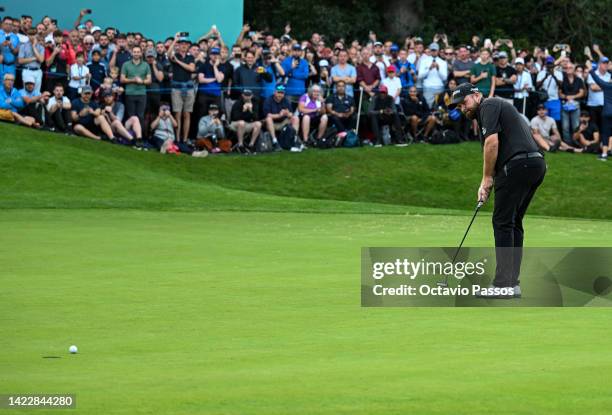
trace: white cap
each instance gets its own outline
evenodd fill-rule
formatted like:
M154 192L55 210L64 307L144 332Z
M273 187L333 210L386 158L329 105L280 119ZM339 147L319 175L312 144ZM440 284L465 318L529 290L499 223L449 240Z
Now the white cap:
M102 29L98 26L93 26L90 31L91 34L92 32L92 34L97 31L100 31L101 33Z
M36 83L34 77L30 75L27 75L23 77L23 82L24 84L29 83Z
M520 58L516 58L515 63L516 64L523 64L523 65L525 64L524 59L519 57Z
M44 40L46 44L47 43L53 43L51 44L55 45L55 42L53 37L53 33L51 33L47 35Z
M323 66L327 67L329 66L329 62L325 59L323 59L319 61L319 65L320 67Z

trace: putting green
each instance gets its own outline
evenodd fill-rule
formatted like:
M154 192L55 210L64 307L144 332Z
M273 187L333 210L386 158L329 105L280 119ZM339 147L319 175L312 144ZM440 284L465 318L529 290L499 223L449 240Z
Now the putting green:
M365 246L440 246L457 244L469 219L469 212L453 216L429 214L418 215L326 214L202 211L192 213L136 210L7 209L0 211L0 393L75 393L78 413L85 414L413 414L607 414L612 406L609 379L612 368L610 309L414 309L369 309L360 307L360 247ZM526 223L528 246L612 246L612 221L529 217ZM465 245L490 246L490 216L479 216ZM71 343L80 347L77 355L67 354Z

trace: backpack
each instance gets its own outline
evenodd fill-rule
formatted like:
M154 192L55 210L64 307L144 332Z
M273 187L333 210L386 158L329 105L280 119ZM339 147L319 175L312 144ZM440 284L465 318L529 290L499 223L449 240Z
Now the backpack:
M459 136L452 130L447 129L442 131L436 130L432 135L429 142L432 144L453 144L458 143L461 141Z
M260 136L257 141L255 146L257 154L258 153L262 153L271 152L273 148L273 144L271 136L269 132L265 132L260 135Z
M333 136L325 136L320 139L316 140L313 141L315 147L321 149L329 149L335 147L336 138L335 135Z
M359 146L360 144L359 138L355 130L348 130L346 133L343 144L344 147L350 148Z
M278 139L279 144L284 150L288 150L296 146L296 137L297 133L294 128L290 125L286 125L280 132L277 139Z

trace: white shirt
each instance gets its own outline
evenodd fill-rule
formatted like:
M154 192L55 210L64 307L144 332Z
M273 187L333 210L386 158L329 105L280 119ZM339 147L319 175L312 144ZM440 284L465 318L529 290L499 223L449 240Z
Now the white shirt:
M532 78L530 74L527 70L523 70L523 72L519 74L517 72L517 80L513 86L514 90L514 98L522 99L523 98L527 98L529 94L529 90L533 90L533 85ZM522 89L527 84L527 90Z
M51 109L57 102L57 100L55 96L51 96L53 97L50 97L47 106L47 111L51 111ZM62 99L62 107L66 106L65 105L70 103L70 101L67 97L63 96Z
M77 63L70 66L70 77L71 79L68 85L72 88L78 88L87 85L87 80L85 77L89 72L89 68L85 65L79 67ZM73 79L73 77L79 77L82 79L77 80Z
M559 99L558 91L559 93L559 88L552 75L545 80L542 86L548 93L548 101L555 100ZM536 82L539 82L543 80L547 77L548 73L545 69L537 74ZM560 82L562 82L563 78L561 71L555 69L554 73L554 77Z
M399 94L402 88L401 81L396 75L392 80L389 76L383 80L382 80L381 84L387 87L388 91L388 95L395 98L395 104L400 105L400 99Z
M444 88L448 75L448 65L446 61L439 57L437 57L422 55L419 61L418 72L418 78L422 80L422 88ZM429 69L434 61L438 64L438 68L434 69Z
M604 100L603 91L594 91L590 89L591 85L596 84L590 72L587 79L588 91L587 106L604 106ZM607 70L603 75L597 69L597 75L603 80L610 83L612 76Z

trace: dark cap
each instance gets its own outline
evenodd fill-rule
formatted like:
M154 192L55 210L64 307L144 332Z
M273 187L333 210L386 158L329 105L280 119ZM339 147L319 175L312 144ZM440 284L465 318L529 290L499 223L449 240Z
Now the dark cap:
M252 96L253 94L253 92L249 89L244 89L242 92L243 95L246 96Z
M220 49L216 47L212 47L214 48L211 48L209 53L212 55L219 55L220 53Z
M301 45L297 43L292 46L292 50L297 51L301 51L302 49Z
M103 98L110 96L113 96L113 93L111 89L102 89L100 93L100 97Z
M537 106L537 110L543 109L547 109L545 105L544 104L540 104L538 105Z
M81 95L87 93L93 93L91 86L87 85L81 87Z
M219 106L217 104L213 103L211 103L208 108L208 111L215 110L219 110Z
M479 92L477 87L470 83L463 83L458 86L453 90L452 95L451 105L456 105L462 102L464 98L472 94Z

